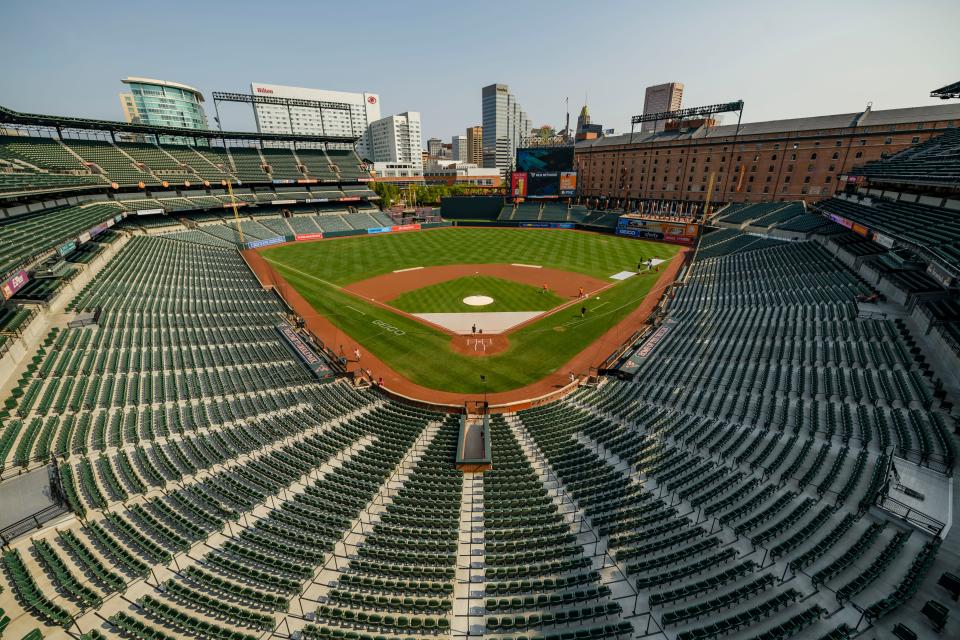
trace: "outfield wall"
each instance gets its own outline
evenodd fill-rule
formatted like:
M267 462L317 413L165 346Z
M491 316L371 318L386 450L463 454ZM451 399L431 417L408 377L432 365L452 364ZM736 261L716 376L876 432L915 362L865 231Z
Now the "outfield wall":
M441 198L441 217L451 220L497 220L504 206L504 198L500 196L450 196Z
M495 220L491 221L481 220L458 220L453 222L453 226L464 227L479 227L490 228L494 227L505 228L525 228L548 229L568 229L585 231L608 234L614 234L616 229L612 227L600 227L582 224L575 222L549 222L527 221Z
M248 242L241 249L256 249L299 241L313 241L341 237L360 236L417 231L427 229L453 226L448 222L436 222L432 223L421 223L362 229L356 229L278 236Z

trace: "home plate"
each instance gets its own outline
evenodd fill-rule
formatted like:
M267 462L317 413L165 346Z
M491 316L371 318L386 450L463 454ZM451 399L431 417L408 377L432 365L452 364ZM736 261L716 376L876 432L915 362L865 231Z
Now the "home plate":
M622 271L611 276L610 275L610 279L617 280L624 280L637 274L631 271Z
M530 312L483 312L461 313L418 313L412 314L416 317L454 332L461 335L472 334L474 326L485 334L496 334L505 332L517 325L543 314L543 310Z

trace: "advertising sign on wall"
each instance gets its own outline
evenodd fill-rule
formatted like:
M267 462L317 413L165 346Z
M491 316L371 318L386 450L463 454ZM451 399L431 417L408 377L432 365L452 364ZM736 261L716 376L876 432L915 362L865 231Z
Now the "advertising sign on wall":
M567 229L571 229L575 228L575 223L569 222L526 222L521 224L518 226L525 228L546 228Z
M0 290L5 300L8 300L29 281L29 276L25 271L21 270L0 286Z
M522 198L526 197L527 191L527 174L524 172L513 172L512 177L511 192L514 198Z
M879 244L889 249L894 247L894 240L890 237L880 233L873 233L873 240Z
M621 236L662 240L667 242L685 244L693 244L698 234L698 226L694 224L689 224L627 216L621 216L618 220L616 233Z
M577 172L560 172L560 182L559 187L561 196L572 196L575 194L577 186Z
M282 236L275 237L264 239L247 242L247 249L255 249L260 247L283 243L287 240Z
M318 240L323 239L324 236L322 232L316 232L314 233L297 234L295 237L296 241L301 241Z
M853 222L841 216L832 213L828 213L827 216L829 219L844 227L849 229L853 227Z

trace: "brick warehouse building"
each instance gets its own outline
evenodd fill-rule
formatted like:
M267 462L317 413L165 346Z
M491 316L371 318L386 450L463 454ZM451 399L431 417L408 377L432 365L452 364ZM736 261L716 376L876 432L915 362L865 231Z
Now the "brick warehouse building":
M578 142L575 155L581 197L634 201L657 200L704 201L711 172L716 173L712 202L761 202L779 200L816 200L831 196L839 187L840 176L863 163L893 154L932 137L947 128L960 127L960 104L939 105L863 112L742 124L735 138L736 125L706 126L685 130L674 129L656 133L634 133L632 144L628 134Z

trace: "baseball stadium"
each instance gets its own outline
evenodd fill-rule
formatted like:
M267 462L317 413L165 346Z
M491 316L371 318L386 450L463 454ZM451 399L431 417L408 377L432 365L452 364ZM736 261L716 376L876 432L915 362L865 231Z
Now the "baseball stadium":
M743 102L658 114L666 129L569 144L563 184L513 173L510 189L446 198L435 207L385 206L355 137L193 129L0 110L0 638L23 639L412 640L480 637L498 640L960 638L960 531L953 529L960 369L960 88L938 88L944 105L710 128L704 115L743 108ZM755 176L792 154L799 168L862 142L872 155L846 154L818 192L752 191ZM658 153L685 191L665 195L666 174L640 186ZM881 157L875 140L894 136L897 148Z

